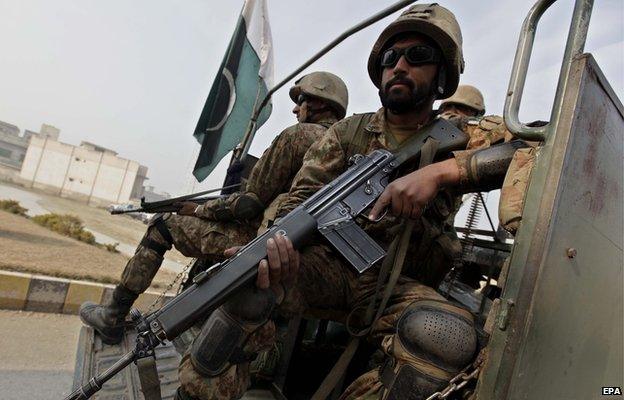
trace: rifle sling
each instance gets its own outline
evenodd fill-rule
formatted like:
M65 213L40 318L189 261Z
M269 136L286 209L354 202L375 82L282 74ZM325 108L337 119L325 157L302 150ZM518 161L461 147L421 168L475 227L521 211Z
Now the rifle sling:
M145 400L162 400L159 376L156 367L156 361L154 355L137 359L136 363L142 392L144 396Z
M390 298L401 273L406 256L414 224L414 220L405 220L400 229L400 234L391 242L389 254L383 261L377 281L376 290L369 303L364 321L368 327L359 333L353 334L347 324L347 328L352 336L350 341L338 360L312 397L312 400L325 400L331 393L343 376L360 343L360 337L369 333L375 323L381 316ZM439 141L429 138L422 147L419 165L419 170L433 161L439 145ZM388 278L381 302L373 319L373 314L379 293L387 278Z

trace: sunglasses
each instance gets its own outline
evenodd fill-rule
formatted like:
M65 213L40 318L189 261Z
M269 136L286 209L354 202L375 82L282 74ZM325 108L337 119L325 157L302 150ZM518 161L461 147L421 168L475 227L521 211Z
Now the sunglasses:
M425 45L414 45L406 48L390 48L382 53L381 62L381 67L394 67L401 57L404 55L407 62L411 65L418 65L435 63L439 62L441 58L439 50L433 47Z
M304 95L305 94L301 94L297 97L296 102L296 103L299 107L300 106L305 102L309 100L308 96Z

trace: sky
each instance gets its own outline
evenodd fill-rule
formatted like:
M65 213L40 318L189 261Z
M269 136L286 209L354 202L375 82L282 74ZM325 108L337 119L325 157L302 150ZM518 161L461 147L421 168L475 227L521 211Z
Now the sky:
M60 141L76 145L85 140L115 150L123 157L135 160L148 167L149 184L175 195L221 185L229 156L203 184L195 184L191 172L199 147L192 134L242 7L242 1L175 0L54 0L0 0L0 120L17 125L21 129L38 130L43 122L61 128ZM533 1L450 0L439 3L455 12L463 32L466 69L461 82L479 87L484 94L488 114L501 114L520 27ZM394 2L387 0L267 0L274 46L275 82L279 81L343 31ZM522 121L548 119L573 5L572 0L559 0L544 16L539 28L520 115ZM379 106L378 95L366 72L366 62L372 45L381 31L398 14L394 14L348 39L308 69L331 71L342 77L350 90L349 114L376 110ZM585 50L594 55L621 100L624 91L624 3L620 0L596 0ZM274 95L271 119L258 131L250 153L259 156L281 130L295 122L286 86Z

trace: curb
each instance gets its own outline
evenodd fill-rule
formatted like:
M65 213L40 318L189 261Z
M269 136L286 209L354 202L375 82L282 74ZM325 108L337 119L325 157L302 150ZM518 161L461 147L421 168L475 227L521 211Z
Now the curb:
M22 273L5 271L0 271L0 309L18 310L77 315L80 305L86 301L101 303L110 297L115 286L111 285ZM144 312L159 298L160 292L148 291L139 296L133 306ZM166 295L155 305L160 307L174 295Z

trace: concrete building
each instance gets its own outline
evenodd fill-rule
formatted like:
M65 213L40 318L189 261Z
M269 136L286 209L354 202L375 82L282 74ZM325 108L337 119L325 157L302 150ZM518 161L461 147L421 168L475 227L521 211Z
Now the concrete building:
M19 183L21 166L26 154L30 139L32 136L47 137L57 141L60 134L60 129L48 124L42 124L40 132L36 132L24 129L24 133L21 137L19 127L6 122L0 121L0 179Z
M20 136L20 131L17 126L4 122L0 121L0 177L4 180L15 181L19 179L19 172L27 150L29 139L25 136Z
M147 202L152 202L165 200L171 198L170 194L166 192L160 192L156 191L154 186L148 185L144 187L143 195L145 198L146 203Z
M40 130L39 135L45 138L49 138L55 140L59 140L60 131L61 130L51 125L46 124L42 124Z
M61 196L82 200L95 205L107 205L113 203L127 203L132 198L138 198L142 195L143 183L146 179L147 168L134 161L118 157L116 152L88 142L82 142L80 146L75 146L63 143L54 139L54 131L51 135L44 137L38 135L30 137L30 143L23 162L20 175L23 184L57 194Z
M144 182L148 179L147 175L148 167L140 165L138 170L136 179L135 180L130 197L132 199L139 199L145 195L145 191Z
M9 123L4 122L0 120L0 132L4 133L8 135L17 136L19 136L20 131L18 127Z

